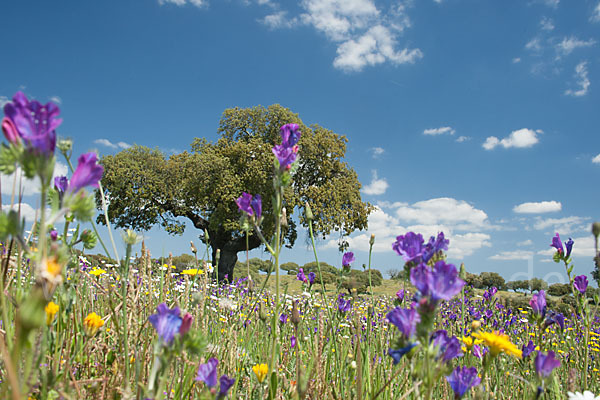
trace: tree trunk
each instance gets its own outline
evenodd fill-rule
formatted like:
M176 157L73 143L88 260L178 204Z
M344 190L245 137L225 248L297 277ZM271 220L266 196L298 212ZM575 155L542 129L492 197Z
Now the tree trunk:
M235 265L238 259L237 254L238 251L230 249L230 246L225 245L220 251L220 257L218 263L218 280L221 281L225 279L231 282L233 279L233 274ZM212 258L213 266L216 270L217 266L217 262L216 257L217 248L212 246Z

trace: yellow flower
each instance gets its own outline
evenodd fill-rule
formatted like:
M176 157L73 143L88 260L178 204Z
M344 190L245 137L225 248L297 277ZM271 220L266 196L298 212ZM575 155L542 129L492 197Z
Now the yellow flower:
M182 271L182 274L187 275L194 275L203 274L203 271L200 269L187 269Z
M51 325L53 321L55 316L59 309L58 305L51 301L47 304L45 308L46 316L46 321L47 327Z
M45 296L49 299L57 286L63 282L62 271L62 265L58 262L58 258L55 256L50 259L43 259L38 266L39 277L40 277L43 283L44 292Z
M94 312L92 312L86 317L83 324L85 333L88 337L92 337L96 334L100 327L104 326L104 322L101 317Z
M268 365L266 364L256 364L256 365L252 367L253 371L258 379L259 383L262 383L266 377L268 372Z
M474 341L473 337L469 336L463 336L461 339L461 340L465 345L466 350L470 352L473 346L473 345L482 343L482 340L478 339L475 339Z
M89 274L96 276L98 276L106 273L107 271L97 267L88 272L90 273Z
M508 354L512 355L518 358L522 358L522 351L515 345L511 343L510 339L507 335L496 332L483 332L478 332L472 335L475 337L482 340L489 349L492 356L497 356L500 352L504 352Z

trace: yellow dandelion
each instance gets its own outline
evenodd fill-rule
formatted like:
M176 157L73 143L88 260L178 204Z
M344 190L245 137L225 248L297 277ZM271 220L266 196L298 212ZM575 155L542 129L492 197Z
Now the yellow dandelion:
M107 273L107 271L97 267L89 271L89 274L96 276L98 276Z
M201 275L203 274L203 270L199 269L185 269L187 270L183 270L181 273L185 275Z
M261 383L262 383L266 377L268 372L268 365L266 364L256 364L256 365L252 367L252 369L256 376L260 384Z
M85 333L89 337L93 337L104 324L104 322L102 318L94 312L88 314L83 323Z
M51 325L55 317L55 316L59 309L58 305L51 301L47 304L45 308L46 316L46 325L49 326Z
M483 341L479 339L475 339L471 336L463 336L461 339L461 340L465 346L464 349L468 350L466 351L471 351L473 346L476 344L481 344L482 342Z
M481 331L483 332L478 332L472 335L475 337L482 340L489 349L492 356L497 356L500 352L504 352L508 354L512 355L518 358L522 358L522 351L515 345L511 343L510 339L507 335L496 332L485 332Z

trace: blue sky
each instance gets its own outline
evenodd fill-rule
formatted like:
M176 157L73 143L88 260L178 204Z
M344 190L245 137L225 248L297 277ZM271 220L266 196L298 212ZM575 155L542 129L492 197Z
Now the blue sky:
M555 232L575 239L574 255L578 274L592 271L593 242L589 229L597 215L598 179L600 172L600 98L598 94L600 55L600 0L533 0L529 1L447 0L383 1L369 0L303 0L296 2L269 0L149 0L88 2L74 1L48 2L24 0L0 4L4 30L0 90L0 103L7 102L18 89L41 101L59 101L64 121L57 133L75 139L75 153L96 149L101 154L111 154L134 143L173 153L188 149L195 136L215 140L219 117L227 107L281 104L298 113L306 124L317 123L349 138L346 161L356 170L363 185L363 198L379 208L370 218L369 232L357 232L349 239L359 265L367 262L368 236L377 235L373 265L383 270L400 267L403 261L390 249L395 237L411 229L428 236L442 230L450 236L450 259L473 272L498 271L509 280L537 276L553 282L564 279L564 268L550 261L549 241ZM190 225L184 237L169 237L158 229L146 233L153 255L184 252L198 235ZM310 262L302 230L296 247L282 256L284 261ZM338 265L337 236L319 243L321 259ZM25 202L36 208L35 185L29 185ZM8 203L9 185L3 180L3 205Z

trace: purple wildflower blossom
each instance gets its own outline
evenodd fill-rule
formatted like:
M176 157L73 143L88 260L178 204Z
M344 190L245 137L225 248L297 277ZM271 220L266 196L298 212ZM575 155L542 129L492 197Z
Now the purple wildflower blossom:
M282 324L286 324L288 320L288 315L284 313L282 313L279 318L280 323Z
M586 276L584 275L579 275L581 276L576 276L574 279L574 286L581 294L585 294L586 291L588 286L588 280Z
M546 303L545 291L540 289L539 293L533 295L532 298L529 303L534 313L541 316L542 318L545 317L547 304Z
M280 171L288 170L297 157L298 148L297 144L302 133L298 129L298 124L286 124L280 128L280 134L282 138L282 145L275 145L272 150L279 162L280 167Z
M315 281L316 275L314 272L310 272L308 275L308 281L310 285L313 285Z
M300 268L298 273L297 274L297 280L301 281L302 282L307 282L307 279L304 273L303 268Z
M78 164L72 176L68 186L68 190L73 193L77 192L81 189L87 186L98 188L100 184L98 184L102 177L104 169L101 165L97 165L97 155L92 152L79 155Z
M193 321L193 316L189 313L187 313L183 316L181 325L179 329L179 334L182 336L186 334L190 329Z
M301 134L298 124L291 123L284 125L280 128L280 134L282 138L282 145L286 147L291 147L295 146L298 142L300 138Z
M257 194L254 198L250 193L243 192L241 196L236 200L239 210L246 213L248 217L252 217L256 215L257 220L261 218L262 212L262 205L261 196Z
M535 345L534 345L533 341L530 340L528 344L522 346L522 358L524 359L528 357L535 349Z
M557 251L562 254L564 251L562 242L558 233L556 233L555 237L552 238L552 244L549 246L556 248Z
M393 360L393 364L398 364L401 358L416 346L416 343L409 343L408 345L402 348L398 349L394 349L390 348L387 354L391 356Z
M403 309L399 307L396 307L386 315L386 317L390 323L397 327L400 332L409 340L416 332L416 325L421 321L420 316L415 309Z
M59 193L63 193L67 190L69 182L67 177L65 176L58 176L54 178L54 187Z
M343 313L347 312L351 310L351 301L349 300L345 300L341 294L338 298L338 310Z
M405 295L405 291L402 289L401 289L396 292L396 297L401 303L404 299Z
M566 249L566 253L565 258L567 258L568 259L571 253L574 242L570 237L569 239L565 244Z
M204 382L208 387L212 387L216 386L217 382L217 366L219 362L216 358L211 358L204 364L200 364L195 380Z
M55 104L51 102L44 105L35 100L29 101L23 92L18 91L14 96L12 102L8 102L4 107L4 111L5 117L2 121L2 129L7 140L13 144L17 144L23 141L27 148L48 157L52 156L54 152L56 144L56 128L61 124L62 120L58 118L60 111L59 107Z
M469 368L464 366L462 367L458 367L453 371L451 375L446 377L447 380L453 390L455 394L456 398L462 398L468 390L480 384L481 380L478 376L477 370L474 366Z
M342 261L342 265L345 267L350 266L351 263L355 261L355 258L353 252L347 252L343 254Z
M458 272L453 264L448 264L441 260L435 264L433 271L426 265L422 263L412 269L410 275L411 283L420 291L423 296L430 296L433 302L441 300L449 300L454 296L460 292L465 283L463 280L458 277Z
M545 356L542 352L538 352L535 361L535 368L538 375L544 378L548 377L552 372L555 368L560 367L560 361L555 358L555 354L553 351L549 351Z
M432 334L431 339L435 346L438 350L438 357L442 359L443 362L448 362L454 358L458 357L463 355L461 348L461 344L456 337L448 337L447 331L443 330L438 330Z
M564 321L565 323L565 318L563 314L551 310L548 314L544 323L545 327L548 327L555 323L559 325L562 331L565 327Z
M440 251L444 250L448 250L449 239L445 239L443 232L439 232L437 237L431 236L428 243L425 246L422 257L423 262L427 263L434 255Z
M170 310L165 303L162 303L157 306L157 314L150 315L149 320L157 332L159 336L167 345L171 343L176 333L178 333L182 323L182 319L180 315L180 310L177 306Z
M220 386L219 388L219 392L217 397L218 399L226 397L228 392L231 387L235 382L236 378L230 378L226 375L224 373L219 379Z
M58 232L56 230L52 229L50 232L50 237L52 241L56 241L58 237Z
M424 241L421 234L416 234L413 232L409 232L404 235L397 236L396 241L392 246L393 250L399 255L402 256L405 262L410 262L412 261L419 262L423 254L424 249L423 245Z
M290 339L290 343L292 349L293 348L296 346L297 340L295 336L293 334Z

